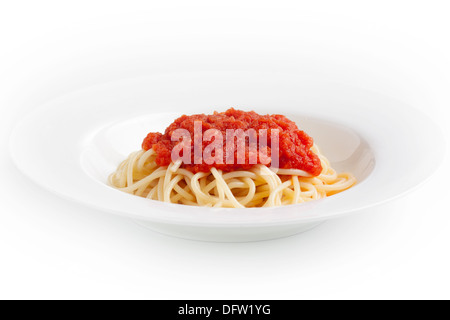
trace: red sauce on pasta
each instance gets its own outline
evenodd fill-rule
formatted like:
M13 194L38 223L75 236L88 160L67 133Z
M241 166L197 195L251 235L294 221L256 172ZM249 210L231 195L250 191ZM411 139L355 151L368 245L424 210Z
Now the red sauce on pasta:
M172 151L179 141L172 141L172 135L176 129L183 129L190 134L190 143L191 159L190 164L182 163L181 167L194 173L203 172L209 172L213 167L227 172L250 169L256 164L249 159L256 159L251 155L255 150L249 147L249 138L246 136L245 150L244 154L245 159L244 163L238 164L238 139L234 139L234 148L230 149L225 143L228 129L241 129L245 132L252 128L256 134L258 141L263 138L260 133L261 128L267 130L267 143L263 150L259 150L259 144L257 150L264 151L270 157L272 151L272 141L273 129L278 129L279 153L279 169L297 169L305 171L314 176L318 176L322 170L320 159L311 149L313 145L313 139L298 128L296 124L282 115L260 115L252 111L248 112L237 110L231 108L225 112L210 115L200 114L188 116L184 115L175 120L166 130L164 134L158 133L149 133L142 143L142 149L147 150L153 148L157 155L156 162L159 166L168 166L172 161ZM194 135L195 121L201 121L201 133L203 134L210 129L216 129L215 132L221 133L224 138L222 149L223 161L214 161L204 156L204 151L216 138L209 141L198 140L198 136ZM196 138L202 151L202 158L200 163L194 159L194 143ZM256 158L258 164L270 165L257 154ZM217 154L213 151L210 156L217 158Z

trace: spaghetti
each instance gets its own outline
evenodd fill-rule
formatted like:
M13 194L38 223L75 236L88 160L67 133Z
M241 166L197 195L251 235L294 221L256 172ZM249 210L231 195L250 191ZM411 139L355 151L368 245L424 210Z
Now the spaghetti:
M302 203L327 197L348 189L356 183L354 176L349 173L337 173L330 165L329 161L320 152L317 146L313 145L311 149L319 158L322 170L318 176L314 176L304 170L294 169L274 169L261 164L254 165L250 170L239 170L228 172L212 167L209 172L199 172L195 173L182 167L182 161L171 162L168 166L160 166L156 163L157 153L152 149L134 152L124 161L120 164L116 172L111 175L109 179L110 184L122 191L150 199L172 203L197 206L242 208L247 207L268 207Z

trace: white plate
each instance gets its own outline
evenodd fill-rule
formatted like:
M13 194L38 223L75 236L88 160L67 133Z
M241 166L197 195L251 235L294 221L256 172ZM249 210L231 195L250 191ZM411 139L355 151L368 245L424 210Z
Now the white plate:
M168 74L132 79L91 87L54 100L38 108L19 123L11 136L11 154L18 168L38 184L64 197L104 211L129 217L154 230L185 238L215 241L248 241L268 239L291 235L308 229L328 219L363 210L401 196L428 178L437 168L443 159L445 144L441 133L426 116L401 102L360 89L292 75L279 75L228 72L224 73ZM130 195L111 188L106 183L107 177L130 152L138 150L143 139L149 131L162 131L177 115L224 110L230 106L265 113L282 113L298 122L299 126L312 136L337 170L354 172L359 182L355 187L332 197L304 204L272 208L238 209L217 209L167 204Z

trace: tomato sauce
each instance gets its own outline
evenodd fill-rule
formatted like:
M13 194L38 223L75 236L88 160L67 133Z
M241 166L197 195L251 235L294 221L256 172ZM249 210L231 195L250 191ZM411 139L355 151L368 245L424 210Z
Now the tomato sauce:
M176 129L186 129L191 138L190 143L191 159L190 163L182 163L182 167L194 173L201 172L209 172L212 167L228 172L239 170L247 170L253 167L255 162L250 162L251 154L255 149L250 148L247 137L245 151L245 163L238 164L238 139L234 139L234 151L224 144L228 129L241 129L246 132L249 128L255 130L258 140L263 138L260 134L261 129L267 130L267 143L263 150L259 150L260 146L256 147L258 151L264 151L270 158L272 151L272 139L273 129L278 129L279 149L278 154L279 168L304 170L314 176L318 176L322 170L320 159L311 149L314 140L304 132L300 130L294 122L282 115L260 115L252 111L248 112L237 110L232 108L224 112L210 115L200 114L188 116L184 115L175 120L166 130L164 134L158 133L149 133L142 143L142 149L147 150L153 148L157 155L156 162L159 166L168 166L172 161L172 150L180 141L172 141L172 135ZM209 141L198 140L194 133L195 121L201 121L201 134L205 133L209 129L215 129L223 135L224 142L222 148L223 161L210 162L208 158L194 159L194 143L195 138L201 147L202 153L215 138ZM256 156L257 164L263 164L270 166L260 155ZM216 156L215 151L211 155ZM180 157L184 154L180 152ZM235 161L226 161L231 159Z

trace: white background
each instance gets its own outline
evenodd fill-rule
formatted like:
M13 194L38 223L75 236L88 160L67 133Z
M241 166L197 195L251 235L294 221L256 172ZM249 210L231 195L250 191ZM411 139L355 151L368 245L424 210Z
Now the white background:
M403 199L368 212L331 221L307 233L274 241L234 244L208 243L183 240L153 233L123 218L96 211L61 199L39 188L16 170L8 155L8 137L13 126L21 116L47 100L83 87L126 77L187 70L299 70L295 61L309 55L324 62L318 70L326 79L364 85L376 91L396 97L421 109L442 126L449 138L450 78L450 7L447 1L139 1L7 1L0 0L0 222L0 298L100 298L195 299L199 298L246 299L387 298L450 298L450 243L449 168L444 166L430 181Z

